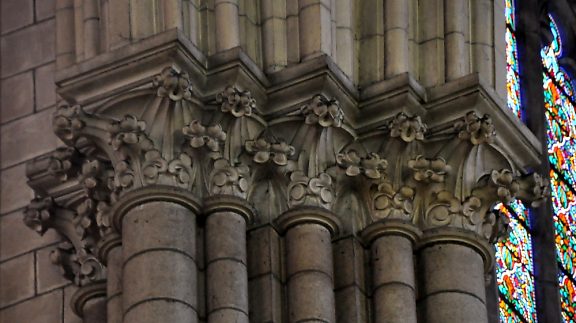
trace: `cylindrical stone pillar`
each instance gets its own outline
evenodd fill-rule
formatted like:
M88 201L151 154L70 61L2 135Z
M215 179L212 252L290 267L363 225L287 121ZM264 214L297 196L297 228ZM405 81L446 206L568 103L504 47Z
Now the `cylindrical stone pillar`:
M363 239L371 248L372 280L372 294L374 323L417 323L415 271L413 257L414 243L422 233L411 223L393 220L389 220L385 222L376 222L367 227L362 233Z
M467 232L452 230L448 228L440 228L426 231L421 241L419 253L419 267L422 283L420 304L427 323L465 322L470 323L488 323L485 294L485 269L492 264L487 264L493 256L492 247L478 236Z
M107 323L122 323L123 312L122 309L122 267L123 263L122 256L121 237L116 233L110 233L104 237L99 246L99 258L105 260L107 277L106 286L106 295Z
M98 7L100 2L97 0L87 0L83 2L83 10L84 32L84 58L87 59L97 55L99 53L100 45L100 22L99 9Z
M204 212L206 216L205 237L206 254L207 308L208 323L249 323L248 287L246 225L251 221L253 212L245 200L230 196L214 196L205 200L204 207Z
M385 55L386 59L385 73L387 78L403 73L408 72L409 68L410 55L409 50L409 39L408 28L410 19L409 6L409 1L385 0L385 22L386 26L385 37L386 51Z
M298 208L286 212L278 218L278 224L281 230L285 234L286 266L288 301L288 322L294 323L299 322L323 322L332 323L336 322L335 315L335 299L333 283L333 267L332 236L338 232L339 224L338 219L328 211L318 208Z
M74 0L57 0L56 5L56 64L58 68L61 68L72 65L75 61L75 55L74 10Z
M106 322L106 282L95 282L81 287L74 293L71 300L73 311L81 318L83 323L97 323Z
M196 251L196 215L198 208L190 204L185 205L167 201L165 197L158 197L159 202L154 200L154 191L140 195L147 201L140 201L132 197L124 197L129 201L122 206L124 211L115 211L115 225L121 223L123 260L122 294L124 323L152 323L160 322L183 323L194 323L198 322L197 307L197 274Z
M240 46L239 10L238 5L238 0L215 0L214 8L215 8L216 49L219 52L235 47Z
M445 63L446 67L446 81L451 81L469 74L470 73L469 28L469 0L445 0L445 51L446 59Z

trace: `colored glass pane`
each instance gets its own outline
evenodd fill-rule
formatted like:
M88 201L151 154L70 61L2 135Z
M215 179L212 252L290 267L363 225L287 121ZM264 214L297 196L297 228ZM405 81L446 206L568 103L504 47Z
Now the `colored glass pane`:
M510 236L496 244L496 274L500 299L499 303L500 321L505 323L528 322L537 322L536 313L531 241L528 210L520 201L514 201L507 206L501 204L496 207L502 215L509 219L510 224ZM509 109L522 120L522 113L517 42L515 32L515 13L513 0L506 0L506 29L505 33L507 72L507 104Z
M543 68L544 100L546 112L548 157L551 167L550 176L552 208L554 213L555 239L557 250L557 259L560 273L558 279L559 283L563 318L565 322L574 322L575 318L576 300L575 284L576 278L576 269L574 265L576 261L576 198L575 194L576 180L576 114L574 109L575 95L571 79L559 64L558 60L562 54L562 46L559 29L551 16L551 22L550 26L553 37L552 42L541 50Z
M529 218L528 209L521 203L516 201L507 206L499 205L497 207L502 216L506 216L509 220L510 232L509 236L496 244L496 273L499 293L500 295L500 309L501 321L506 322L536 322L535 299L531 238L528 230L529 226Z

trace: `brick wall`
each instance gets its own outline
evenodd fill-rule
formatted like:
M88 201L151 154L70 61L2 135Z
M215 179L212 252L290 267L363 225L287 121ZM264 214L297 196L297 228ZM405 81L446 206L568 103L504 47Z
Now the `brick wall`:
M0 174L1 178L0 199L0 323L65 323L80 322L68 305L75 288L62 278L58 268L50 263L49 254L59 240L55 232L49 231L42 238L24 225L22 211L32 196L32 192L26 184L25 170L28 160L52 150L60 144L51 131L51 116L56 103L53 78L55 54L55 25L54 16L55 0L0 0L1 17L0 22L1 37L0 148Z

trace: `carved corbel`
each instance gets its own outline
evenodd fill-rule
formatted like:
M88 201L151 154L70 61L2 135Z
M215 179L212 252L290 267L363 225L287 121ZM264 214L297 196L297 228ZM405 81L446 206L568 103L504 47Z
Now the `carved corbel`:
M100 236L93 231L95 224L91 220L89 206L82 203L75 210L63 208L56 204L51 197L34 199L24 211L24 223L42 235L49 229L54 229L65 238L52 253L50 257L53 263L60 266L63 276L81 286L106 279L106 272L105 268L95 255L96 243ZM90 203L88 199L84 203Z

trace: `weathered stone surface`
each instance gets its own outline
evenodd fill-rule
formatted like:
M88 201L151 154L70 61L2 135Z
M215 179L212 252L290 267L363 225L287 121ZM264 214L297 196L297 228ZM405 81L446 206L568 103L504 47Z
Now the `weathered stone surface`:
M2 287L0 290L0 307L4 307L30 297L34 296L35 291L34 284L34 253L28 253L19 257L3 262L0 268L0 282L2 282Z
M354 285L362 289L365 287L365 263L364 250L359 241L354 238L347 238L336 241L333 245L334 251L334 277L335 289L343 288Z
M271 273L280 278L281 272L281 267L280 238L277 232L271 227L264 227L249 232L248 237L248 272L250 277L257 276L266 273Z
M60 239L56 231L52 230L47 231L42 237L35 232L26 227L22 219L22 213L17 211L0 217L0 261L19 255L37 248L39 248L56 242Z
M64 304L63 319L64 323L83 323L83 320L74 313L72 309L71 303L72 297L77 290L79 288L74 285L71 285L63 289L64 295Z
M1 10L1 26L0 26L2 34L21 28L32 23L34 18L33 7L33 0L4 0L0 2Z
M1 157L1 165L2 169L30 159L44 153L54 150L57 146L62 145L61 141L52 133L52 108L38 113L34 114L5 125L1 129L1 134L2 140L0 146L2 152ZM22 178L23 183L26 180Z
M26 185L25 166L26 165L22 164L1 171L0 175L1 179L0 184L1 188L0 193L0 213L4 214L26 206L33 197L34 196L33 191Z
M34 100L33 79L32 72L27 72L2 80L2 87L1 91L2 95L1 100L2 123L6 123L16 118L27 115L33 112L34 108Z
M425 301L423 307L427 323L433 323L458 322L477 323L487 323L487 315L485 305L478 299L468 294L453 292L442 293L429 296Z
M54 82L54 71L55 67L54 64L51 64L40 67L35 70L35 90L36 110L40 110L56 104L56 88Z
M333 277L331 235L328 229L318 224L302 224L290 229L286 235L287 246L286 247L287 257L290 261L287 270L287 275L290 276L299 272L304 271L315 270L323 273L329 277Z
M62 309L63 305L62 298L62 290L57 290L47 294L45 294L5 309L0 312L0 321L8 323L18 323L22 322L31 323L62 323ZM65 321L65 323L79 323L82 321Z
M36 20L38 21L50 18L54 16L55 12L56 4L56 0L37 0L39 1L35 1L35 6Z
M282 316L282 298L283 292L282 285L278 278L271 274L268 274L249 280L249 290L250 322L258 323L273 322L281 321Z
M195 323L197 322L196 311L192 308L184 304L167 300L153 300L139 304L126 314L124 318L124 323L137 323L141 322L145 317L147 322L186 322Z
M54 265L51 260L50 257L51 252L55 249L55 246L49 246L36 251L36 272L37 276L36 280L38 293L43 293L50 290L64 286L70 283L63 275L59 267Z
M366 301L366 296L358 286L350 286L335 291L336 317L336 323L360 323L369 322L368 317L368 313L366 310L367 306Z
M47 20L47 21L34 25L1 38L2 56L1 58L2 78L49 62L55 59L55 25L54 20Z

